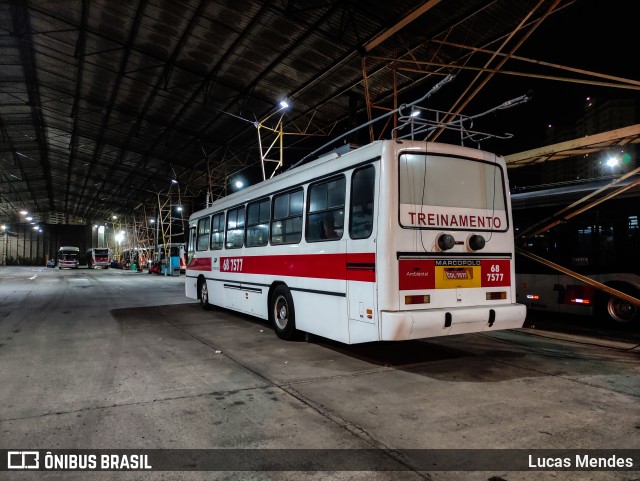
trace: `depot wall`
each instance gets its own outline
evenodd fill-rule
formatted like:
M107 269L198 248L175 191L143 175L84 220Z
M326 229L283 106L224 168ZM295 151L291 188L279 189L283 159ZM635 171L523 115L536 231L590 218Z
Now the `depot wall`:
M93 226L75 225L47 224L41 225L42 232L33 229L33 226L26 224L17 225L9 225L7 230L0 238L0 264L45 265L47 260L55 257L60 246L65 245L79 247L81 255L88 249L93 246Z

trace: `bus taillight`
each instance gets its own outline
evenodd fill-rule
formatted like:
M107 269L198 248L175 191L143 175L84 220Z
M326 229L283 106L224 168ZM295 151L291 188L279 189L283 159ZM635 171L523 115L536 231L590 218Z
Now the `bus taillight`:
M405 296L405 305L418 304L426 304L430 303L430 295L413 295L411 296Z
M586 305L590 304L590 300L589 299L585 299L578 298L574 299L571 299L571 303L578 304L582 304Z
M487 292L486 295L486 300L503 300L507 298L507 295L505 291L501 291L497 292Z

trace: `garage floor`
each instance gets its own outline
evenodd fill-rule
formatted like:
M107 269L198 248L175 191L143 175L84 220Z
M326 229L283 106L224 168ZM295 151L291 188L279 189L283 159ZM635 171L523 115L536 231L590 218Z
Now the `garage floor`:
M150 448L187 449L230 448L332 449L341 448L435 449L640 448L640 350L636 342L600 340L578 335L560 335L535 329L432 339L424 341L347 346L316 338L294 342L280 341L265 322L226 311L203 311L197 303L184 297L184 279L117 270L66 270L0 266L0 449L137 449ZM381 471L248 472L52 473L0 472L0 479L240 479L455 480L631 480L640 478L640 472L477 472L417 471L398 457L399 472Z

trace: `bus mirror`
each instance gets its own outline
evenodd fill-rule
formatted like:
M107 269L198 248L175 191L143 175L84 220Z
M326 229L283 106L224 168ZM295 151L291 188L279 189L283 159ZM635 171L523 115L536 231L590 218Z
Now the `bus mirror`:
M480 250L485 247L486 242L483 236L481 235L472 234L468 239L468 245L471 250L475 251Z
M437 243L438 247L443 251L449 250L455 246L455 240L453 236L449 234L441 234L438 236Z

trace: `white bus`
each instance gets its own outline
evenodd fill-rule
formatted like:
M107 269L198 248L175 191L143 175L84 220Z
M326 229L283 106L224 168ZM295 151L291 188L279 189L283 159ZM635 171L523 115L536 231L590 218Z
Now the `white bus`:
M199 300L205 310L214 305L271 320L278 337L288 340L298 330L350 344L374 341L403 340L522 327L526 316L525 305L515 303L514 240L504 159L484 151L444 144L409 141L379 141L342 155L332 153L214 202L212 206L191 215L189 225L188 259L185 290L188 297Z
M71 246L60 246L58 253L58 269L68 268L72 268L77 269L79 265L79 247Z
M91 248L86 252L87 260L87 264L88 268L109 268L112 259L111 250L108 248Z
M524 251L541 257L575 273L639 299L640 293L640 190L636 187L594 206L575 216L567 216L572 211L585 206L587 202L558 214L558 212L578 200L603 188L609 181L583 183L513 194L513 210L516 228L521 232L528 227L560 220L552 229L526 238L520 243ZM530 309L561 313L594 316L612 326L621 325L636 326L640 320L640 305L598 289L562 272L547 267L524 256L517 256L517 298ZM611 193L613 187L588 201L593 202ZM624 182L615 187L623 187Z

